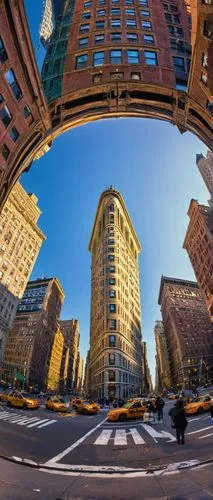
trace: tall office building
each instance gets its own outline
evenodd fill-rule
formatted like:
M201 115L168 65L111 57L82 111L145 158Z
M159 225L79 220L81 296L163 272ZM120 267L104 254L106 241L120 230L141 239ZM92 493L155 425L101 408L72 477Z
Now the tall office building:
M60 381L61 383L60 377L61 373L62 361L64 342L64 338L63 334L58 327L53 338L51 350L49 358L49 364L47 376L47 389L53 391L59 392L59 388L61 387Z
M169 355L167 341L162 321L156 321L154 329L156 349L156 391L162 391L162 389L170 388L171 386L170 366L169 359Z
M18 181L12 190L0 214L0 361L1 363L6 340L14 319L19 301L23 295L26 286L38 255L42 244L45 239L44 235L38 226L38 219L41 213L37 204L38 200L34 194L26 192Z
M213 321L213 234L211 229L212 227L212 212L210 207L199 204L197 201L192 199L188 211L188 215L190 219L185 238L183 246L186 250L189 256L199 286L206 301L206 305L212 321Z
M69 350L68 358L67 375L66 386L69 391L77 390L76 387L77 386L76 371L79 349L80 336L79 327L79 321L76 319L69 320L59 320L60 329L64 336L64 341L67 346Z
M64 293L59 281L55 278L42 278L29 282L17 310L16 316L5 347L4 362L5 373L9 381L16 379L21 378L25 375L26 383L32 385L37 385L41 388L47 388L50 359L55 336L58 329L58 322L64 297Z
M202 294L196 282L162 276L160 285L159 300L163 321L164 332L168 348L170 364L170 370L172 386L204 382L213 378L213 325L210 320Z
M201 154L197 154L196 161L199 171L202 177L211 196L213 196L213 152L209 151L208 150L206 158Z
M90 359L89 363L90 375L90 390L93 397L103 398L120 397L125 398L142 393L142 352L141 343L142 339L139 279L139 268L138 257L141 247L134 229L123 199L120 193L111 187L101 194L96 214L89 246L92 258L91 269L91 309L90 332Z

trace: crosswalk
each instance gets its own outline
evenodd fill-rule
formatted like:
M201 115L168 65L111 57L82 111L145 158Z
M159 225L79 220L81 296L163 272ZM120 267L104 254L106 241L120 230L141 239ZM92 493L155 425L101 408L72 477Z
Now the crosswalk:
M6 421L12 424L14 424L27 427L29 429L33 428L42 429L53 424L57 422L57 420L53 419L42 418L36 417L32 417L28 416L28 417L21 415L21 414L3 411L4 412L0 412L0 420Z
M161 440L164 439L166 443L174 442L176 439L171 433L164 431L158 431L154 429L150 426L146 424L141 424L140 428L138 427L130 427L122 429L103 429L99 435L94 442L94 445L105 445L112 444L115 446L127 446L129 439L134 442L135 445L145 445L147 440L145 436L157 443ZM141 431L144 435L144 436L141 435Z

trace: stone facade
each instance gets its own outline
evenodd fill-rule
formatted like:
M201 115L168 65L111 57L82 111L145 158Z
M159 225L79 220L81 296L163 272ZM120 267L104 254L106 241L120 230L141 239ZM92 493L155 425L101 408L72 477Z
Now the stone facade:
M19 301L23 295L26 286L38 255L42 244L45 239L44 235L37 225L41 212L37 204L38 200L34 194L26 192L18 181L12 190L0 214L0 361L2 360L3 352L8 333L14 319Z
M77 389L76 371L79 348L80 337L79 328L79 321L76 319L72 319L70 320L60 320L59 324L60 328L64 335L65 343L69 349L68 365L67 372L67 389L70 391L76 391Z
M99 201L89 246L92 258L91 271L91 309L90 332L90 390L93 397L99 398L118 397L127 398L141 393L142 387L142 353L141 344L142 340L138 257L141 247L133 227L121 194L115 190L110 188L102 193Z
M213 379L213 325L210 320L202 294L196 282L162 276L160 288L159 299L163 321L164 331L167 343L170 363L170 369L172 386L186 385L203 383Z
M157 375L156 380L156 391L162 391L164 388L167 389L171 387L171 381L170 368L168 348L166 337L164 332L163 321L156 321L154 329L156 349L156 371Z
M213 244L213 234L211 230L212 218L212 213L210 207L201 205L195 200L191 200L188 213L190 220L183 246L186 250L189 256L192 265L200 288L206 301L206 303L210 316L213 322L213 281L212 266Z
M159 0L134 0L132 4L120 2L114 4L107 0L103 3L80 0L50 0L44 1L44 17L41 27L41 36L47 52L42 71L43 89L37 68L29 32L23 0L2 0L0 6L1 57L0 72L1 93L0 98L0 207L4 203L10 190L23 171L28 169L33 159L38 158L48 150L53 140L64 131L85 123L108 117L128 116L156 118L176 124L181 132L188 130L197 135L209 148L213 149L212 128L212 32L212 21L213 5L211 0L180 0L163 2ZM48 107L44 96L43 87L48 101ZM192 55L190 46L192 42Z
M19 304L14 322L5 347L4 363L5 373L9 381L12 382L16 376L16 371L26 374L26 382L31 385L36 385L42 388L47 388L48 373L52 347L58 327L58 322L64 297L64 293L59 281L55 278L42 278L28 283L22 299Z
M59 391L60 383L60 378L62 359L64 342L64 338L63 334L60 330L59 327L55 333L52 345L50 357L49 361L49 365L47 379L47 389L49 390L58 392Z

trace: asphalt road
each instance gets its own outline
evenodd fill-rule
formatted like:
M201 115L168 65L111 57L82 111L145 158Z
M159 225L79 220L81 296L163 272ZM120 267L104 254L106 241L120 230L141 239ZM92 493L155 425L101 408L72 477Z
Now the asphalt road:
M172 429L168 412L173 403L169 401L164 408L164 420L162 424L150 425L143 424L143 420L134 420L123 423L110 423L106 421L107 410L103 409L97 416L76 415L67 417L47 410L41 405L40 409L34 411L8 408L4 403L0 405L0 455L5 456L31 460L42 465L66 469L79 466L85 471L89 468L98 470L104 467L117 468L147 468L151 466L158 466L195 460L203 461L212 458L213 430L209 412L187 418L189 422L186 432L186 443L183 447L176 444L175 431Z

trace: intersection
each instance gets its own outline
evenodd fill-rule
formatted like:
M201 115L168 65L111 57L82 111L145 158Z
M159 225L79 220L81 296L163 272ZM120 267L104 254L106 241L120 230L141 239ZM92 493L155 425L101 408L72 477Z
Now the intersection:
M171 427L171 422L167 412L174 404L169 401L165 406L163 423L146 424L140 419L123 422L112 423L107 421L107 409L102 409L97 415L87 416L74 413L70 415L63 415L47 411L43 405L36 411L8 409L3 403L0 407L0 427L1 455L7 457L14 457L18 460L30 460L49 469L53 468L59 471L80 468L83 472L93 468L97 471L103 468L114 470L126 470L130 468L135 470L146 469L150 467L164 467L171 463L194 462L202 462L212 458L213 431L209 412L188 418L188 425L186 433L186 443L183 447L176 444L175 431Z

